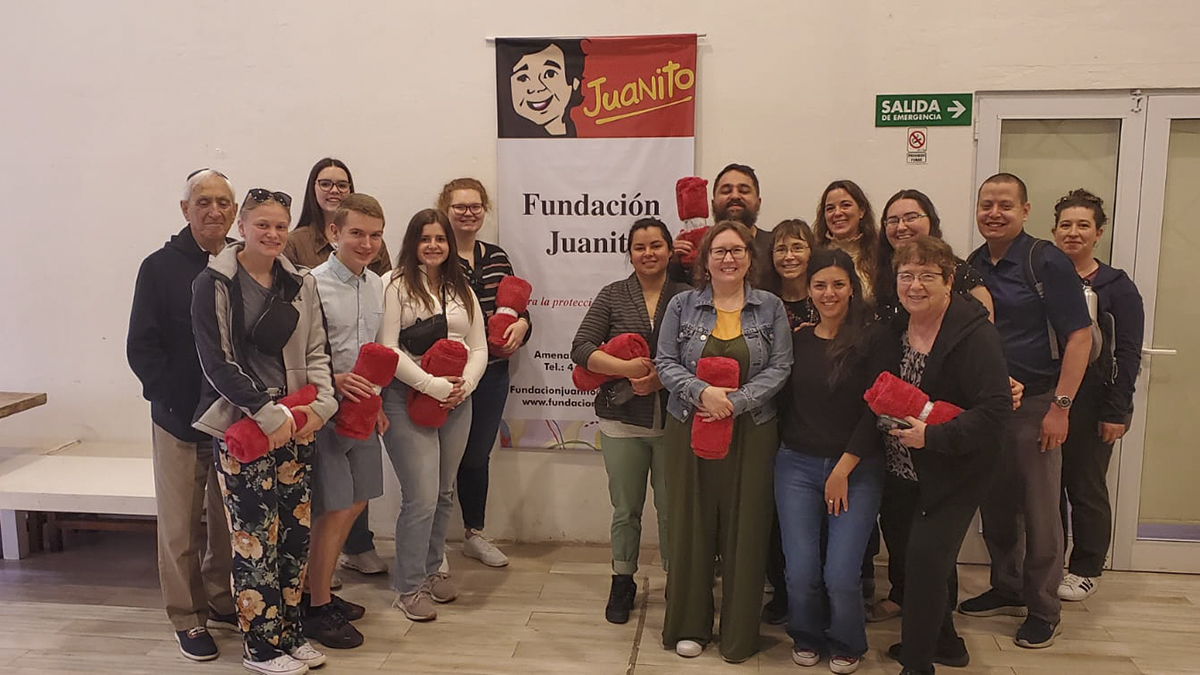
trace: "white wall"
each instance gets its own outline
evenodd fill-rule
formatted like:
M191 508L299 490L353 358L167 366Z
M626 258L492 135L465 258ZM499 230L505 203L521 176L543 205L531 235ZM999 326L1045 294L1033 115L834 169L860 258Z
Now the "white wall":
M930 192L942 212L948 241L964 248L970 233L973 147L970 128L930 129L928 166L904 164L904 130L872 127L875 93L1200 86L1200 66L1194 44L1200 4L1190 0L1129 2L1010 0L998 3L850 1L841 3L692 1L361 3L132 2L11 2L0 22L0 205L6 217L0 267L0 389L48 391L49 405L0 422L0 437L148 440L148 411L123 355L133 278L140 260L182 225L177 205L182 178L194 168L211 165L231 175L239 191L259 185L299 194L313 160L329 153L349 162L360 190L380 197L392 221L387 238L396 251L407 215L430 204L438 187L451 176L474 175L495 186L493 54L486 35L708 33L700 46L697 170L708 177L734 159L755 166L763 182L764 223L795 215L811 219L820 189L832 178L852 177L879 203L901 186ZM598 457L505 453L496 468L494 535L602 540L607 538L604 478Z

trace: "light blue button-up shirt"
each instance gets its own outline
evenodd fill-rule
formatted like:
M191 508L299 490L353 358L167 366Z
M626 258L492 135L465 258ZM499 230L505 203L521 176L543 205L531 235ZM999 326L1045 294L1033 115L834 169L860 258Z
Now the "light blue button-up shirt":
M364 269L363 275L354 275L334 254L310 272L316 280L327 325L328 340L332 354L332 370L338 374L352 371L362 345L376 340L383 313L383 282L377 274L369 269Z

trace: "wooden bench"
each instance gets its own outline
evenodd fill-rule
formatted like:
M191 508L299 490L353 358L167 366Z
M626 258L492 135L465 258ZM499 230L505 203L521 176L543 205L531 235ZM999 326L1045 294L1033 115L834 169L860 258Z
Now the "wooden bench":
M5 559L19 559L29 554L29 541L26 512L79 513L136 516L154 516L156 512L152 459L149 446L92 442L73 442L45 449L8 449L0 454L0 538Z

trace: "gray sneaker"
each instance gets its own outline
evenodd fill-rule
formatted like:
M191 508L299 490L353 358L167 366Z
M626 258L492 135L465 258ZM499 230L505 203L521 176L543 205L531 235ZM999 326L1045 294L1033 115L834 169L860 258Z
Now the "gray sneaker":
M437 618L437 612L433 605L427 585L424 585L415 592L404 594L398 594L392 604L396 608L403 612L410 620L418 622L431 621Z
M454 601L458 596L457 590L452 582L448 573L438 572L428 577L425 584L430 596L435 602L442 603L448 603Z
M358 554L340 554L338 561L341 567L357 571L363 574L372 575L386 573L388 570L387 562L383 561L376 551L374 549Z

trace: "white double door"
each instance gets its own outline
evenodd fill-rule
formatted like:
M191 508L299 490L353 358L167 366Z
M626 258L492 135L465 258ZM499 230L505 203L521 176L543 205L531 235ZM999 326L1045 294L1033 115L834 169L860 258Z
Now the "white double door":
M1200 217L1200 93L1073 92L1059 93L978 95L976 182L1000 170L1020 175L1030 187L1031 214L1026 228L1038 237L1050 238L1055 200L1079 186L1104 197L1110 221L1096 256L1129 273L1142 293L1146 311L1145 334L1132 428L1116 446L1108 479L1116 517L1110 564L1113 569L1200 573L1200 292L1191 273L1200 268L1200 226L1191 219ZM977 530L972 530L963 559L978 558L983 550Z

